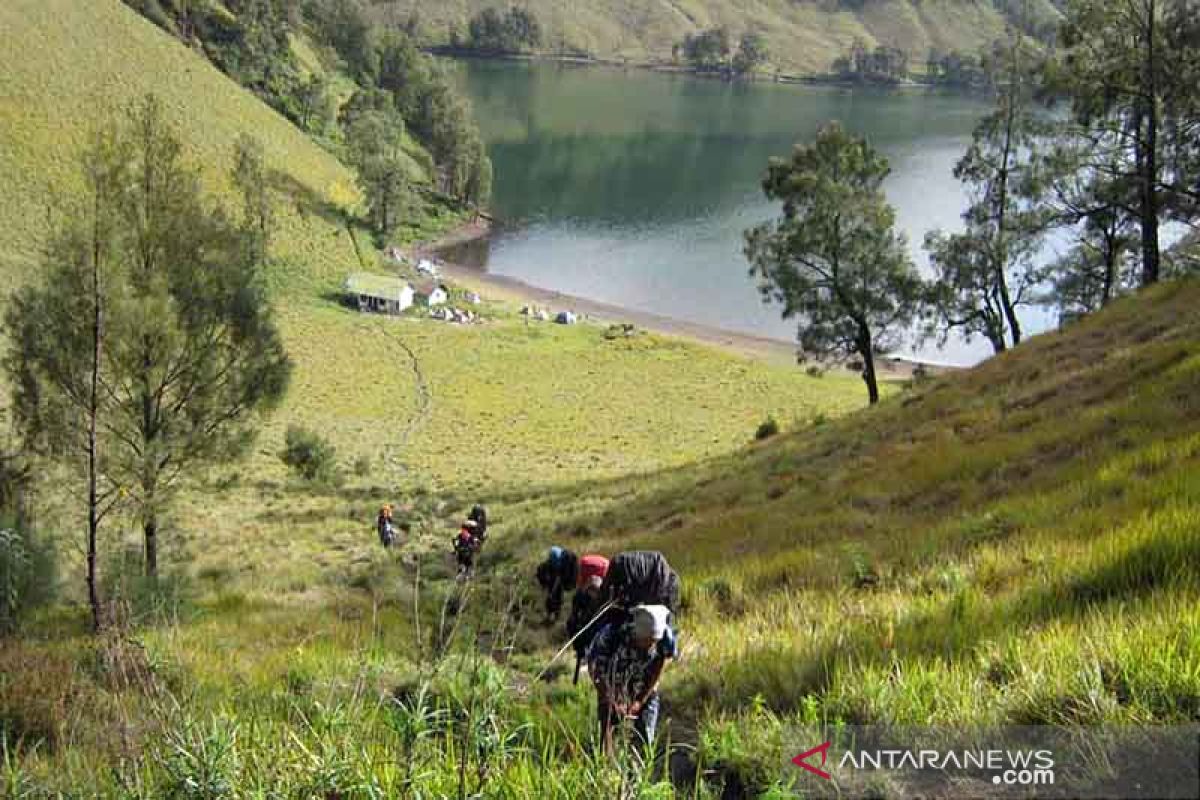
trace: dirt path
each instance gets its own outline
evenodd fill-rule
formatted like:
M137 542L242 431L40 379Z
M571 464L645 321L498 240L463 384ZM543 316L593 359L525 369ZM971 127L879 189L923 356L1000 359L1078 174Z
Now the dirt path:
M399 461L415 433L428 422L431 413L433 397L418 357L411 347L406 343L395 328L398 323L394 320L384 319L380 324L379 331L401 349L409 363L414 380L416 395L413 413L394 444L393 450L398 454L392 457L394 461Z

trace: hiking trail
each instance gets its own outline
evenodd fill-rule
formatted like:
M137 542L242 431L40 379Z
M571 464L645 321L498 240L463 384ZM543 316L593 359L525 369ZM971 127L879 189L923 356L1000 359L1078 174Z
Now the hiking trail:
M378 329L387 338L394 342L404 353L409 363L414 379L416 394L413 412L393 445L399 453L391 455L393 463L400 465L403 452L410 442L413 435L429 421L432 405L432 393L417 354L389 324L393 321L384 320Z

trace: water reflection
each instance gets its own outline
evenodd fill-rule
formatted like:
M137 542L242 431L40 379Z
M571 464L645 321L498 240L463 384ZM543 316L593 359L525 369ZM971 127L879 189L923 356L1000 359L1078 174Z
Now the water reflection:
M454 254L457 259L542 287L730 329L793 340L795 327L761 302L741 253L743 230L777 212L761 195L757 184L770 156L785 155L796 141L808 140L827 120L835 119L868 138L890 158L894 172L885 186L920 266L926 263L919 246L927 229L956 227L965 198L951 171L983 106L967 99L928 93L900 94L767 84L738 85L648 72L489 62L463 62L458 69L473 99L496 170L493 210L506 224L490 242L477 242ZM945 353L922 352L922 356L964 363L987 355L987 346L952 344ZM1033 314L1029 321L1034 330L1046 326L1044 315Z

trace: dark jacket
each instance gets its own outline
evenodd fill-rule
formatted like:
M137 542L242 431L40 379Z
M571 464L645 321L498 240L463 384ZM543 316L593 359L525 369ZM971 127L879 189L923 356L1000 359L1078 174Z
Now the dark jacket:
M648 651L643 651L632 644L632 630L630 624L610 624L603 627L595 636L586 654L589 672L603 695L616 702L627 703L631 700L640 700L652 688L651 683L665 662L677 656L677 645L674 631L668 626L662 639Z
M623 622L624 611L612 606L599 619L593 620L596 614L604 605L604 598L598 595L594 597L582 590L578 590L573 594L571 610L566 623L566 630L569 637L576 637L572 645L577 657L582 658L597 633L608 624Z
M540 586L547 592L561 592L565 591L574 584L577 567L577 558L574 553L564 550L562 558L557 561L548 558L539 565L536 572L536 577Z

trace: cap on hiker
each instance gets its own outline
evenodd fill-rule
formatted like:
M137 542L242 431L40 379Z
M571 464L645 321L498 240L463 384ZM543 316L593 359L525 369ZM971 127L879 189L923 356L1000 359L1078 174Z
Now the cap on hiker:
M561 547L557 546L552 546L549 550L549 555L550 559L556 561L560 559L563 555L563 551Z
M634 632L639 638L648 638L656 641L661 640L666 630L669 611L665 606L657 605L641 605L634 608L631 612Z

